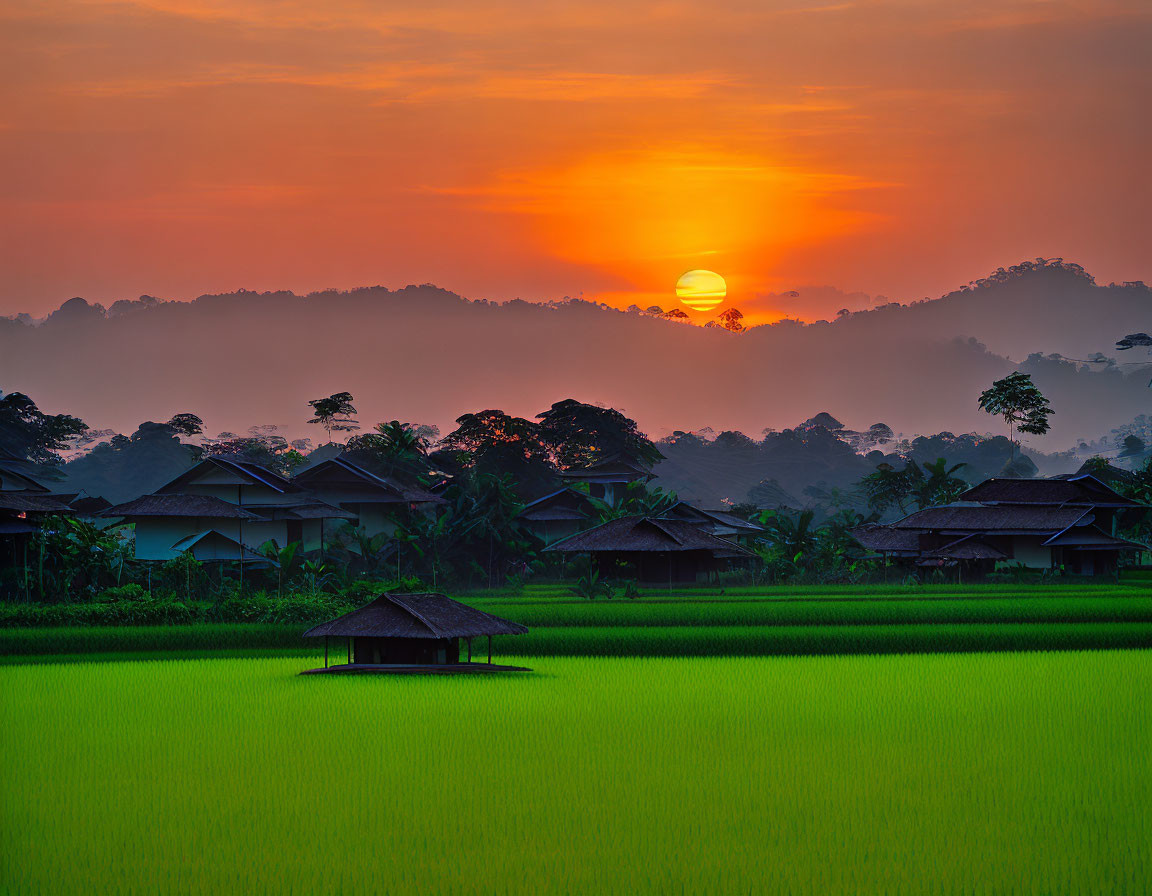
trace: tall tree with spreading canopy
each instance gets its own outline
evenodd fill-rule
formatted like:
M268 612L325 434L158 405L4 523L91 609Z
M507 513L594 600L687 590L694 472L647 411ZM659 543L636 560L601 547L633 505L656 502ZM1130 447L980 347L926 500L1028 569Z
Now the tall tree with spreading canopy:
M537 414L541 439L548 448L556 465L562 469L577 468L616 456L649 467L664 457L648 437L638 430L637 423L615 409L586 404L572 399L566 399L552 405L550 409Z
M348 392L337 392L327 397L311 400L307 403L313 408L313 418L307 422L321 425L326 429L330 442L333 432L352 432L359 429L359 422L352 416L358 412L353 404L354 397Z
M512 476L517 493L525 496L539 493L547 484L554 484L555 473L549 463L549 449L542 440L539 426L532 421L506 414L501 410L490 409L457 417L458 428L440 440L440 450L456 456L464 468L479 476Z
M16 458L38 465L49 466L58 464L60 460L56 453L67 446L69 441L87 430L88 426L81 419L65 414L44 414L30 397L20 391L0 395L0 449Z
M1011 445L1011 458L1015 459L1016 431L1041 435L1049 431L1048 418L1054 413L1048 401L1032 381L1030 375L1017 371L1002 379L996 381L979 396L979 407L985 412L1002 417L1009 426L1009 437Z
M189 437L203 433L203 420L196 415L191 413L178 413L171 418L166 424L174 433Z

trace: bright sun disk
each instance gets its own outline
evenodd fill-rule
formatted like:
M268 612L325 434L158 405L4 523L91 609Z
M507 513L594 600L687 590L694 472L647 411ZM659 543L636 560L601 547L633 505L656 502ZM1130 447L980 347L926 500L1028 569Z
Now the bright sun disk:
M721 276L711 271L698 269L689 271L681 275L676 284L676 293L681 302L695 311L707 311L717 307L726 297L726 283Z

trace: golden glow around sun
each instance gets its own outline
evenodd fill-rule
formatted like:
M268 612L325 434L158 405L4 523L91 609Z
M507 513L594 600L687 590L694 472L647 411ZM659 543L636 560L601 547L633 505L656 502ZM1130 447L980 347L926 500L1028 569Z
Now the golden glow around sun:
M676 293L681 302L695 311L708 311L719 305L726 297L726 283L721 276L711 271L698 269L685 272L676 283Z

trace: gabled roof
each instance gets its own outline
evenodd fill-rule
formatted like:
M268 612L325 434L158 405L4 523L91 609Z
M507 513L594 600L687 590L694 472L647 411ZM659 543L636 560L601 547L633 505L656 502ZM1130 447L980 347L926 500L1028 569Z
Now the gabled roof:
M173 544L171 549L182 552L191 552L197 560L231 560L235 559L254 560L274 566L279 566L277 562L257 552L251 548L220 532L210 529L184 537Z
M1104 531L1099 526L1091 526L1071 527L1054 535L1042 543L1046 546L1063 546L1076 547L1082 550L1148 550L1147 546L1131 541L1114 537Z
M0 463L0 479L14 479L23 486L22 490L40 493L48 493L49 489L35 479L25 473L18 470L15 463Z
M131 501L110 507L96 515L103 517L144 518L151 517L174 517L220 519L261 520L259 516L239 506L211 496L178 494L145 495Z
M919 542L919 533L915 530L901 530L877 523L868 523L851 530L849 534L862 546L866 549L883 553L918 553L920 549Z
M386 593L364 607L316 626L304 633L304 637L382 637L436 639L490 635L527 633L528 629L524 626L489 614L436 593L398 594Z
M585 494L570 488L563 488L528 503L519 514L519 519L538 522L568 520L583 520L587 518L584 511L591 508L591 502Z
M90 515L106 509L112 506L111 502L101 496L90 496L80 492L79 495L69 502L69 507L77 512Z
M341 455L315 464L297 473L294 477L295 482L314 489L322 488L326 482L332 483L332 473L338 474L336 481L350 483L370 489L379 496L373 499L379 503L443 503L444 499L423 489L407 486L394 478L376 474Z
M1083 506L1062 506L1003 504L978 504L958 502L952 504L927 508L913 513L891 524L890 528L961 533L971 531L981 531L1006 533L1054 533L1077 523L1086 524L1094 521L1090 508Z
M617 455L614 455L584 467L568 469L558 474L563 479L574 479L578 480L616 477L622 481L629 481L637 479L649 480L655 477L650 470Z
M959 501L989 504L1014 504L1027 505L1123 507L1140 506L1136 502L1121 495L1095 477L1087 474L1079 474L1066 479L1036 479L992 478L974 486L959 496Z
M544 550L573 553L592 552L665 552L708 551L719 557L751 556L750 552L732 543L716 537L704 531L697 525L687 522L649 517L628 517L610 521L563 539Z
M228 455L207 457L157 490L155 494L178 493L183 488L214 468L229 472L255 485L262 485L280 493L288 493L301 491L300 487L289 480L262 466Z
M69 514L72 512L67 504L55 496L47 494L20 492L0 492L0 510L12 511L18 513L46 513Z
M751 534L765 531L762 527L728 512L705 510L683 501L679 501L660 514L660 518L673 519L679 517L711 525L716 528L737 530L737 534Z

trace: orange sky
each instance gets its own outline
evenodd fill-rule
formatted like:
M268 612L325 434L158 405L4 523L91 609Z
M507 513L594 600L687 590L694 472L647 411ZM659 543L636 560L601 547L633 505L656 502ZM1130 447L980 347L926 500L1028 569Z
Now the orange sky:
M1085 2L718 2L324 0L2 0L0 15L0 313L44 313L74 294L105 303L146 293L174 299L239 288L293 290L432 282L474 298L554 299L569 295L675 308L674 282L685 269L709 268L727 277L730 301L757 320L833 315L843 297L803 290L822 283L905 301L938 294L997 268L1040 255L1077 260L1102 280L1152 279L1148 146L1152 144L1152 6L1144 0ZM766 295L796 288L802 297L790 302Z

